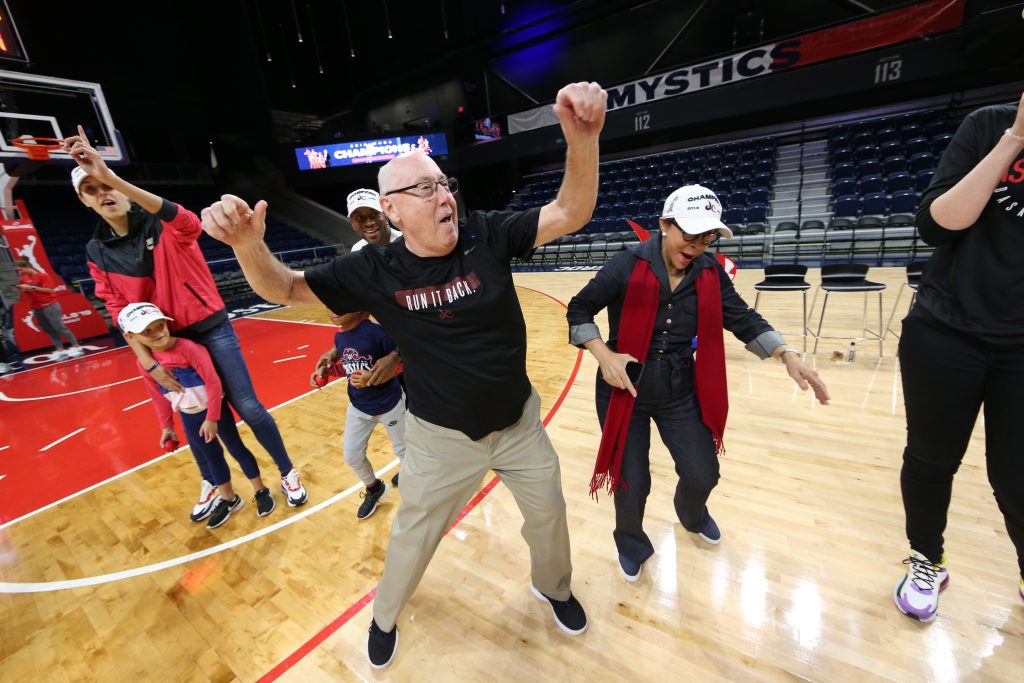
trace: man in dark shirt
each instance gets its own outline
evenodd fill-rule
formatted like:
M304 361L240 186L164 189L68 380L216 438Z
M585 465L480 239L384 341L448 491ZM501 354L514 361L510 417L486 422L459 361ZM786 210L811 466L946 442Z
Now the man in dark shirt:
M252 211L241 199L229 195L203 212L204 227L212 236L231 245L253 289L267 300L282 303L321 303L337 313L367 309L393 337L402 352L409 397L406 456L401 483L402 502L393 525L383 577L377 589L368 645L371 666L388 666L397 648L396 619L418 584L440 540L489 468L496 472L513 493L525 518L522 532L531 549L532 593L550 604L557 626L573 636L585 631L586 615L570 591L570 550L558 460L540 421L540 402L526 375L526 328L512 281L510 259L527 256L537 247L581 227L589 220L596 202L599 134L603 126L607 95L597 84L575 83L560 90L554 104L567 147L565 177L557 197L549 205L523 212L473 212L460 228L455 197L457 180L445 177L432 159L420 151L398 157L381 168L378 178L382 209L405 238L380 249L364 249L302 273L290 270L273 258L263 241L266 202L259 202Z

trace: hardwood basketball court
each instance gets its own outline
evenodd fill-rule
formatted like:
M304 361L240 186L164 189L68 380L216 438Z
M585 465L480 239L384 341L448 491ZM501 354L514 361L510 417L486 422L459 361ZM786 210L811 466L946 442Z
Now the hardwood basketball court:
M341 458L346 398L343 381L319 391L299 391L330 332L322 309L280 309L259 317L308 323L310 347L286 354L299 343L274 334L244 348L261 396L270 408L275 386L290 384L293 397L273 411L311 498L303 509L284 506L270 460L244 428L279 505L271 516L257 519L249 485L237 475L234 483L248 504L225 525L213 531L186 518L198 489L195 465L185 450L163 458L0 529L0 669L3 680L315 681L328 680L462 681L612 680L1019 681L1024 670L1024 607L1017 598L1018 566L984 472L983 433L978 428L955 484L946 538L952 576L935 623L925 627L896 612L891 595L907 552L898 476L906 430L893 335L879 359L877 343L859 342L853 365L832 364L832 350L845 350L849 341L823 340L816 361L834 399L824 408L796 389L778 361L759 361L726 334L731 409L721 480L708 505L723 531L723 544L709 547L681 528L671 506L675 479L669 454L656 435L652 439L653 486L645 526L657 548L639 583L628 584L620 576L611 535L614 516L611 498L586 495L600 434L592 396L596 362L569 345L563 307L593 273L520 273L516 278L529 330L528 373L540 393L552 440L561 458L574 558L574 590L587 610L591 627L582 637L570 638L553 626L548 608L529 593L529 560L514 499L492 476L441 545L419 588L400 618L399 654L387 671L371 671L364 652L373 590L382 570L390 524L401 494L392 491L374 516L360 523L355 516L361 486ZM83 447L76 455L84 462L119 463L155 450L158 426L147 405L134 410L141 436L111 448ZM849 336L860 328L863 294L832 296L824 332ZM767 294L760 310L798 346L799 294ZM51 394L44 369L0 379L0 390ZM11 434L39 427L6 404L0 407L0 448L11 443ZM397 464L382 429L371 440L371 461L389 478ZM0 478L0 500L31 492L36 482L30 475ZM888 283L883 312L888 315L904 270L874 269L869 278ZM0 475L10 463L32 458L45 469L46 459L23 448L0 450ZM761 271L740 270L736 284L749 303ZM265 344L282 357L308 353L308 358L272 365ZM66 419L40 409L38 423ZM102 409L89 429L106 429ZM90 356L69 363L99 363Z

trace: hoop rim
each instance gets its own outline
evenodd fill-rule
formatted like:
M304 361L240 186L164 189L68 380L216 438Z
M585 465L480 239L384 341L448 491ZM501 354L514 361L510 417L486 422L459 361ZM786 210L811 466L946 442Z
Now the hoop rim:
M51 159L49 152L61 149L63 145L63 140L59 138L26 136L22 136L11 140L11 144L25 151L28 159L38 161L42 161Z

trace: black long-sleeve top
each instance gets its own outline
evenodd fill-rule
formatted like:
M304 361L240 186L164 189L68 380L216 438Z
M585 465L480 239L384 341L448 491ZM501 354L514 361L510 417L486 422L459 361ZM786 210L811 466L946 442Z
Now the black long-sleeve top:
M966 117L943 155L929 187L924 194L916 217L921 239L937 248L924 271L913 314L931 319L989 344L1002 347L1018 346L1024 342L1024 216L1024 152L1018 155L1004 174L975 224L963 230L947 230L934 221L930 209L932 202L955 185L987 155L1015 120L1018 106L998 105L979 109Z
M661 234L656 232L651 238L637 245L631 245L614 256L568 304L569 342L582 348L583 343L602 336L593 318L601 309L608 308L609 326L608 346L617 351L619 321L630 276L638 259L647 259L659 282L659 306L647 358L689 350L697 329L697 303L696 280L704 268L716 268L721 286L724 327L746 344L746 348L763 359L769 357L776 348L784 343L783 337L739 296L725 272L714 257L704 252L694 260L684 278L674 291L670 291L667 269L661 254Z

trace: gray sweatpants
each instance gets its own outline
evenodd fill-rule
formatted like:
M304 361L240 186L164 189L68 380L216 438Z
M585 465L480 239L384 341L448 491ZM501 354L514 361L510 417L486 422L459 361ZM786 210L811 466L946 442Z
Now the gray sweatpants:
M63 336L71 347L78 346L77 340L64 323L62 319L62 309L59 302L55 302L42 308L33 309L33 313L42 330L46 333L57 350L61 350L63 346L61 337Z
M350 402L347 410L344 437L344 459L346 464L352 468L365 486L373 486L377 480L374 470L366 455L369 438L377 423L384 424L396 455L400 462L404 460L406 448L406 416L405 397L403 392L402 397L389 412L379 415L371 415L357 409Z

